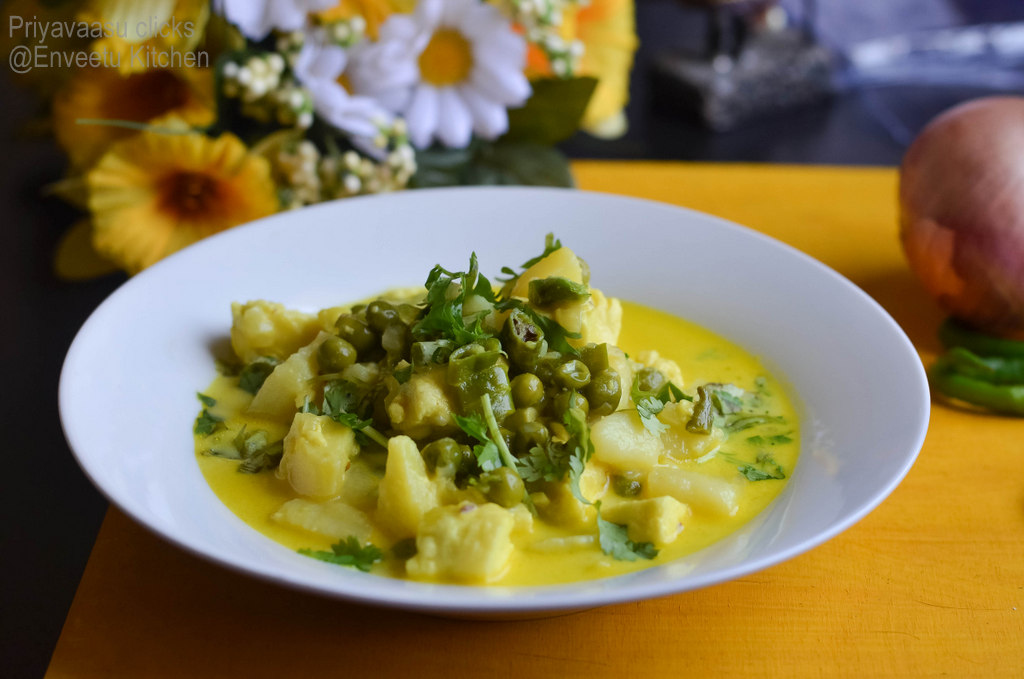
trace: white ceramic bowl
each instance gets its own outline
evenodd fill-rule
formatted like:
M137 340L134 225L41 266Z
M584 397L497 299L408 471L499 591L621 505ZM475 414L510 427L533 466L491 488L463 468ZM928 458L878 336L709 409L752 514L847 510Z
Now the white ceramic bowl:
M70 347L61 376L59 403L65 434L86 475L117 507L162 537L213 562L285 585L364 603L459 615L519 615L584 608L670 594L712 585L777 564L831 538L867 514L893 490L911 467L925 436L929 412L928 384L916 352L897 324L865 293L824 265L777 241L714 217L653 202L568 190L520 188L474 188L415 191L335 202L280 215L209 238L151 267L122 286L91 315ZM514 266L536 254L550 230L591 263L595 285L609 294L649 305L700 323L762 357L768 368L788 383L802 417L801 459L782 495L750 524L721 543L683 559L624 576L563 586L510 589L423 584L373 576L305 558L263 536L235 517L209 489L195 462L191 431L197 408L195 396L215 375L210 347L228 334L231 301L267 298L296 308L316 309L363 297L397 285L418 285L435 262L458 268L475 249L487 273L505 264Z

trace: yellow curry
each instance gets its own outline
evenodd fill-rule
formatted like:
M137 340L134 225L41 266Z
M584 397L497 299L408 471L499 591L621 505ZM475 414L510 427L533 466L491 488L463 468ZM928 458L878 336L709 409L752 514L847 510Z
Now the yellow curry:
M495 285L479 273L475 255L465 273L434 267L423 289L391 292L369 302L306 314L266 301L233 304L231 338L236 360L199 396L204 405L195 425L196 459L213 490L239 517L267 536L310 557L387 576L466 584L539 585L604 577L666 562L708 546L752 519L778 495L798 459L798 422L781 385L748 353L708 331L670 315L608 297L590 286L587 264L550 236L542 253Z

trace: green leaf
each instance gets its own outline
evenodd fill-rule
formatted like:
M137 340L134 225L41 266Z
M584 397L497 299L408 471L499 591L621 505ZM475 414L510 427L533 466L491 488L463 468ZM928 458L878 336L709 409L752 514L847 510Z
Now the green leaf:
M362 546L356 536L349 536L348 538L332 545L332 551L316 551L304 548L299 550L299 553L319 560L339 565L354 567L364 572L369 572L373 564L383 560L383 551L370 543Z
M509 128L501 141L527 142L550 146L566 140L579 130L581 121L598 81L591 77L566 78L545 78L533 80L531 84L533 91L524 107L508 110Z
M457 347L492 335L482 328L482 314L476 315L468 326L463 315L463 305L468 294L479 295L490 302L494 300L493 288L487 278L479 274L477 257L474 252L470 258L470 266L468 272L451 272L438 265L431 270L423 286L427 289L424 315L411 328L412 336L419 341L444 339L454 342ZM459 293L450 297L449 289L458 280Z
M212 407L216 405L216 400L209 396L205 395L201 393L197 393L197 397L202 404L206 407Z
M207 410L207 408L203 408L194 425L194 434L202 436L208 436L223 427L224 418L219 416L214 415ZM216 402L208 397L204 397L214 403Z
M665 403L654 392L641 390L639 380L639 375L635 375L631 389L631 396L644 427L654 436L659 436L669 428L658 419L657 415L663 410Z
M603 552L617 560L630 561L635 561L639 559L645 559L649 560L655 558L659 552L650 542L635 543L628 538L628 531L626 526L611 523L600 516L600 507L598 502L598 511L597 522L599 534L599 543Z
M574 183L568 161L562 153L553 147L531 143L509 142L502 142L482 147L472 163L468 166L464 182L473 185L515 185L548 186L572 188Z
M270 357L259 357L244 367L239 375L239 387L251 394L256 394L266 379L274 369L279 362L276 358Z
M491 471L502 466L501 456L497 445L490 437L487 425L481 415L474 413L466 417L454 415L456 422L463 431L480 443L472 448L481 471Z
M467 169L474 159L476 152L476 144L471 144L464 149L453 149L442 147L436 147L416 152L417 171L410 181L411 188L430 188L462 185L466 183L465 179Z
M786 475L782 467L769 452L765 452L758 455L754 464L743 463L728 453L720 453L721 457L728 462L737 465L737 469L748 481L780 480L785 479Z

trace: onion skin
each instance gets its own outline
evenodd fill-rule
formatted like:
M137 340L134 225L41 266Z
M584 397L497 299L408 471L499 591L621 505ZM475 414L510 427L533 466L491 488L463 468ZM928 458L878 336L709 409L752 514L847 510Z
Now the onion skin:
M1007 338L1024 339L1024 97L989 97L962 104L940 115L925 128L909 148L900 167L900 236L910 266L939 305L954 317L979 330Z

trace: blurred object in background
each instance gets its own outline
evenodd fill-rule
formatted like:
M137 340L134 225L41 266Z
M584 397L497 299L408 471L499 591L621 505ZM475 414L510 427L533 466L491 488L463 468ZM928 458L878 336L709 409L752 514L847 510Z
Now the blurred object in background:
M1019 94L1024 92L1024 0L730 0L677 0L692 20L705 22L701 39L680 37L678 44L666 43L653 60L653 89L657 100L690 113L713 131L728 131L836 93L856 93L869 113L893 141L904 148L934 115L962 101L992 94Z
M1021 94L1024 90L1024 3L1019 0L866 0L856 3L821 0L815 18L815 32L821 41L843 54L844 66L837 76L837 88L859 92L870 113L894 141L905 148L934 116L960 102L994 94ZM798 0L782 0L796 6Z
M831 52L817 43L812 30L814 15L813 0L804 0L800 14L802 22L794 23L786 9L776 0L679 0L708 14L706 43L697 49L681 47L658 57L654 65L656 90L660 96L674 97L708 127L717 131L725 131L764 115L822 99L832 91L833 56Z

